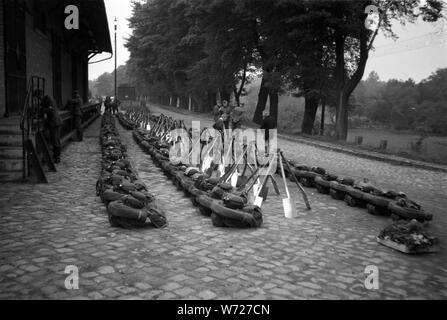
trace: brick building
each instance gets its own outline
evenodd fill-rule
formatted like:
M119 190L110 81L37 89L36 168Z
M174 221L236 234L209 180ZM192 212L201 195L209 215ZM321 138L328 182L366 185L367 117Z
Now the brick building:
M0 118L5 115L13 116L21 113L31 77L38 76L45 79L45 93L53 97L60 107L64 106L74 90L78 90L86 103L88 99L88 62L95 54L103 52L112 52L107 18L103 0L0 0ZM64 13L67 5L75 5L79 10L79 29L66 30L65 20L69 14Z

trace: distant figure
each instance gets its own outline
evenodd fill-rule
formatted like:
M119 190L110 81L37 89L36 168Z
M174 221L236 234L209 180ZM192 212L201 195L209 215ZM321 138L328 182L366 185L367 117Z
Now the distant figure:
M239 106L235 107L231 113L231 120L232 128L233 130L237 129L241 127L241 123L243 119L245 112L244 104L242 102Z
M214 122L217 122L218 120L221 116L221 109L222 105L221 105L220 101L217 101L216 105L213 108L213 114Z
M221 109L221 115L225 129L227 129L229 128L230 120L231 107L228 105L228 101L224 100L223 100Z
M118 109L121 103L119 99L115 97L114 100L113 104L112 105L112 114L116 114L118 113Z
M219 132L223 132L224 128L224 123L222 118L218 118L220 119L217 119L217 122L216 120L212 127L216 130L221 131Z
M260 128L264 130L265 130L264 136L265 144L265 150L266 154L268 154L269 148L269 136L270 138L269 132L271 129L275 129L275 125L272 118L269 113L269 112L264 110L262 114L263 118L263 120Z
M53 150L53 157L54 163L60 163L61 148L61 144L60 133L62 122L58 109L51 98L47 95L42 98L42 108L45 115L46 120L46 124L49 130L50 136L50 142L52 146Z
M74 91L73 94L73 98L71 101L72 114L74 119L74 126L77 132L77 137L78 141L82 141L83 139L82 117L83 116L82 112L82 108L83 102L78 92L79 91Z
M112 102L110 96L107 96L104 102L105 112L111 112L112 108Z

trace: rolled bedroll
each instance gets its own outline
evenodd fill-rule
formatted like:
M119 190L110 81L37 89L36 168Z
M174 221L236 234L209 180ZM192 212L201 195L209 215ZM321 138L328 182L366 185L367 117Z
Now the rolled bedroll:
M203 195L207 195L207 193L205 191L198 189L193 185L190 185L189 189L188 190L191 195L195 197L201 196Z
M390 210L391 214L393 214L401 218L406 220L410 220L414 219L421 222L427 221L431 221L433 219L433 215L425 212L424 210L413 209L413 208L399 206L397 202L395 201L391 201L388 206L389 211Z
M103 203L107 205L111 202L120 200L122 201L125 196L125 195L121 193L115 192L111 189L108 189L106 190L100 194L100 197Z
M315 183L314 179L320 175L314 172L309 171L297 170L298 169L294 170L294 173L296 177L304 186L309 187L315 187Z
M218 227L246 228L259 228L262 224L262 213L258 207L254 206L247 206L247 211L240 209L238 210L225 207L222 201L214 200L211 203L211 209L212 213L211 217L214 225ZM250 210L252 212L246 212Z
M212 213L211 206L213 199L207 195L201 195L195 198L196 203L197 202L199 210L200 211L202 215L209 217Z
M153 202L155 199L155 197L151 194L147 192L133 191L135 192L131 192L131 195L136 199L146 204Z
M356 207L366 207L366 203L364 200L364 192L360 190L350 186L347 187L347 192L345 196L344 200L349 206Z
M332 197L333 198L337 200L344 200L346 194L348 190L347 186L342 184L335 181L331 181L329 185L330 185L330 194Z
M323 194L329 194L330 188L330 182L332 182L328 180L324 180L323 177L319 176L315 178L315 185L318 191L319 192Z
M120 200L116 201L110 202L107 208L108 213L114 216L119 217L126 218L132 220L136 220L140 222L145 222L148 216L146 210L142 209L135 209L128 206L123 203L123 201Z
M194 187L194 182L190 179L186 177L182 179L180 183L184 192L187 194L189 194L189 191L190 187Z
M393 201L392 199L376 195L369 193L364 193L363 195L363 199L369 204L371 204L378 207L384 208L388 208L388 205Z

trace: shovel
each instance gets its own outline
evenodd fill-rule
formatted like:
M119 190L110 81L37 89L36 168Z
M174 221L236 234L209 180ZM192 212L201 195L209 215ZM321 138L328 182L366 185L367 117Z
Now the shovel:
M235 188L237 186L238 178L239 180L239 175L237 170L235 170L235 171L232 175L230 179L230 184Z
M264 200L264 198L260 196L260 194L266 183L269 177L269 174L271 170L273 164L277 157L277 154L275 154L269 165L267 174L261 186L257 186L258 190L256 190L254 198L254 203L252 203L260 208Z
M283 202L284 214L286 218L296 218L297 216L296 208L294 203L291 198L290 195L284 170L283 162L279 160L280 164L281 172L283 179L285 187L287 198L286 198L282 200Z
M306 195L305 191L297 179L295 174L293 174L293 172L290 166L288 161L281 150L278 150L280 154L282 159L285 163L290 173L291 171L292 175L292 176L295 182L299 188L301 192L305 203L308 210L311 210L311 208L310 204L308 200L307 193ZM282 161L281 162L282 164Z
M230 182L233 187L236 187L237 182L239 175L237 168L240 163L243 160L244 154L243 152L242 155L240 157L232 167L228 178L226 178L225 182L231 181Z

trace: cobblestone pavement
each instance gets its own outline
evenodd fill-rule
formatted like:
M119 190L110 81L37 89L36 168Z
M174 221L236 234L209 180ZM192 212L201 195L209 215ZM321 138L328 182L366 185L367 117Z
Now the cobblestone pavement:
M170 225L164 229L124 230L109 227L104 207L94 194L100 159L98 138L99 120L87 129L84 142L70 144L64 152L57 173L49 174L50 185L0 184L0 298L49 298L104 299L109 298L132 299L214 299L236 298L245 299L393 299L408 298L447 299L447 268L445 252L424 256L407 256L378 245L374 239L381 229L389 223L388 219L369 216L365 211L347 206L309 189L313 210L307 213L297 201L304 216L291 221L283 218L281 196L270 195L264 207L264 226L256 230L239 230L215 228L208 217L203 217L190 201L167 180L146 154L134 143L130 132L120 128L122 137L141 177L166 209ZM364 286L364 270L367 265L379 266L380 290L367 290ZM79 290L67 290L64 286L66 265L77 265L80 272Z

